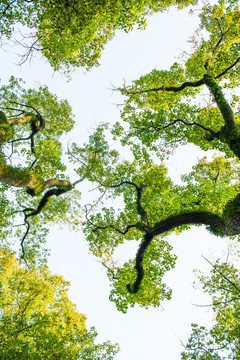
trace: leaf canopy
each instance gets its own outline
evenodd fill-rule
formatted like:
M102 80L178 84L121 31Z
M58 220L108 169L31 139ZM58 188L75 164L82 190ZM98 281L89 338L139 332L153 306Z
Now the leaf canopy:
M180 8L190 4L195 3L195 0L147 0L135 1L129 0L125 1L119 0L115 1L111 0L104 1L94 0L71 0L57 1L35 0L31 1L25 0L17 0L10 2L5 0L0 3L0 34L10 38L13 33L16 23L20 23L35 31L22 40L30 40L28 52L23 55L24 62L30 55L33 50L41 51L47 59L54 70L63 70L67 72L79 66L89 69L95 66L99 65L99 59L106 43L114 36L116 30L120 29L126 32L130 31L136 24L139 28L143 28L146 24L146 16L156 12L163 11L172 5L176 5Z
M105 359L112 360L113 356L118 350L118 346L107 342L99 345L94 343L95 338L97 334L94 328L87 330L86 325L86 317L77 311L76 307L69 299L67 294L69 283L62 278L64 277L57 275L52 275L46 265L39 268L26 269L17 261L14 254L5 248L1 248L0 253L0 266L1 270L0 281L0 355L2 359L21 359L24 357L28 359L48 359L52 358L61 359L87 359L91 358L96 360Z

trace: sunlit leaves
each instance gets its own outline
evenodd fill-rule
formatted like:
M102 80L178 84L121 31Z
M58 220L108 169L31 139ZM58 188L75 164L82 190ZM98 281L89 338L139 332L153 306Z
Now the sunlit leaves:
M7 85L1 86L1 93L2 95L0 104L8 119L14 118L29 113L40 114L45 122L45 126L44 131L40 131L35 137L34 141L36 157L37 161L36 166L36 172L46 178L56 176L64 171L65 167L62 163L61 157L62 153L61 145L59 141L60 136L68 132L73 128L74 122L72 111L70 106L66 100L59 101L55 95L51 94L47 87L43 86L38 89L25 89L23 82L12 77ZM24 142L20 141L15 141L12 147L18 151L15 153L22 157L29 166L33 162L34 158L30 145L30 140ZM14 139L27 137L26 132L29 134L31 131L29 122L25 124L14 125ZM9 153L11 153L11 147L9 146Z
M6 1L1 2L0 7L0 34L10 37L17 22L34 29L35 33L31 35L33 44L38 42L41 44L35 46L47 58L54 70L58 70L62 69L67 72L76 67L82 66L88 69L99 64L99 60L102 51L105 45L114 35L116 30L121 29L127 32L133 29L135 24L140 28L144 28L146 24L146 16L158 11L162 11L172 5L176 5L180 8L196 2L195 0L163 0L119 1L108 0L103 2L98 0L88 1L54 1L50 2L45 0L30 1L24 0L16 0L10 4Z
M239 352L239 344L240 340L239 335L239 324L240 308L239 295L240 291L239 280L239 271L232 265L228 263L222 263L218 260L215 264L212 264L211 277L205 276L200 276L204 291L210 295L212 299L212 307L214 314L214 324L211 329L195 324L192 324L192 332L184 351L182 354L182 359L218 359L227 358L229 359L238 358Z
M240 29L239 18L239 6L238 2L221 1L216 5L205 4L200 14L202 34L197 31L195 36L192 40L193 49L191 54L185 58L185 62L174 63L169 70L161 70L155 69L134 81L131 86L125 86L120 90L127 97L122 114L122 119L129 124L125 129L122 124L117 124L114 130L114 134L121 134L123 144L133 144L136 138L145 146L153 151L159 156L165 157L168 152L180 145L190 142L205 150L212 148L225 152L228 157L233 155L224 142L220 141L216 134L220 131L223 124L222 116L218 108L212 103L212 99L206 95L206 88L202 88L204 75L208 73L215 77L225 87L236 88L239 83L239 68L240 60L239 33ZM235 108L239 103L239 99L235 99ZM132 145L136 156L137 153Z
M135 294L129 293L127 286L133 284L135 280L136 274L133 261L129 261L119 268L114 271L114 276L111 271L107 271L112 284L112 289L109 299L115 303L118 310L123 312L127 312L128 307L132 307L137 304L146 308L150 306L158 307L166 298L168 301L171 297L171 290L167 288L166 284L163 283L162 279L165 273L174 267L176 257L171 254L171 246L165 241L161 239L156 239L149 247L145 255L143 265L145 274L139 291Z
M31 360L53 358L64 359L94 359L98 360L103 359L113 360L113 356L118 350L118 346L107 342L99 345L94 343L97 334L94 329L87 331L85 322L86 316L78 312L75 305L69 300L67 294L69 283L64 280L62 276L51 274L46 266L29 270L21 266L16 259L13 253L9 252L5 247L0 250L0 268L1 270L0 279L0 352L1 358L22 359L23 356Z
M222 212L226 205L226 203L237 195L239 190L238 186L239 168L239 162L234 160L228 161L223 157L216 157L210 162L205 158L198 161L198 164L193 167L193 171L188 174L182 176L182 180L187 184L186 192L192 195L192 205L197 204L202 209L207 209L217 212Z
M52 178L67 180L69 176L65 175L66 167L62 160L62 145L60 139L62 135L73 129L74 121L71 108L66 100L58 100L56 95L51 94L46 86L42 86L37 89L26 89L22 80L11 77L9 84L1 86L1 96L0 105L6 116L13 131L11 140L15 142L10 144L4 139L2 162L1 167L1 180L9 185L27 187L28 178L32 178L38 186L38 195L33 198L26 193L26 189L11 190L11 203L9 199L8 186L1 184L2 194L1 210L2 216L2 239L6 240L6 236L11 234L11 241L16 241L19 246L25 235L29 235L20 249L29 261L35 263L45 259L45 252L42 247L45 241L50 223L67 224L73 229L78 228L81 217L78 191L72 191L71 202L68 194L50 199L43 213L29 219L27 224L24 209L37 209L43 195L44 182ZM33 125L30 119L34 116L42 117L44 122L40 130L34 134L34 138L30 138L29 134L33 133ZM27 233L28 225L32 230Z

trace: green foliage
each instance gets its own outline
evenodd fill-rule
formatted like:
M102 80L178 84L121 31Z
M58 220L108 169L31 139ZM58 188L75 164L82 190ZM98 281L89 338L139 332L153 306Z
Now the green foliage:
M34 169L36 173L47 178L58 176L63 173L66 168L61 159L62 149L60 138L62 135L72 130L74 123L74 118L71 107L66 100L58 100L56 95L50 93L46 86L39 87L38 89L25 89L23 81L11 77L8 85L3 85L0 90L2 95L0 102L1 109L4 109L5 114L8 119L15 118L19 113L28 114L29 108L36 113L36 111L40 114L45 121L45 126L44 131L40 131L35 137L35 150L38 161L37 161ZM18 150L17 154L25 159L27 167L33 162L33 155L30 147L22 146L23 142L19 141L14 143L14 149ZM14 125L14 140L23 137L24 131L29 131L29 123L22 123Z
M8 84L1 87L1 94L0 105L3 110L1 119L3 120L0 126L3 132L0 165L1 191L1 215L1 229L2 241L20 244L26 233L27 226L24 209L37 209L42 198L45 182L51 179L64 179L69 186L68 177L65 173L66 166L62 159L62 151L61 136L72 130L74 123L71 107L66 100L58 100L56 95L51 94L47 86L42 86L37 89L25 89L23 81L11 77ZM25 255L27 260L34 263L45 259L46 252L43 247L50 224L54 223L70 225L71 230L77 228L81 219L79 201L80 193L72 187L65 186L66 191L71 191L71 197L67 194L50 199L45 207L44 212L35 217L30 217L28 221L31 231L24 244ZM34 118L40 119L37 124L40 130L35 133L32 139ZM33 198L27 194L25 188L33 188L35 197ZM20 189L11 189L12 201L9 201L9 189L11 185ZM11 161L12 157L19 157L21 162Z
M219 260L213 265L210 277L202 276L200 278L204 291L210 295L212 299L212 307L214 314L214 326L210 329L196 324L192 324L192 332L184 351L182 354L182 360L193 359L228 359L239 358L239 353L240 331L239 327L240 305L239 301L240 283L239 271L232 265L228 263L221 263Z
M239 18L240 14L239 3L236 1L225 1L220 1L213 5L206 4L200 14L200 21L201 19L200 29L207 32L208 36L207 40L203 40L194 54L190 57L186 63L186 69L188 77L191 79L202 76L205 72L204 66L207 62L210 69L216 75L221 74L227 68L232 65L239 55L239 43L240 29ZM238 68L232 68L224 76L227 80L227 87L238 86L239 84Z
M223 96L219 99L216 107L216 97L213 93L214 89L210 91L214 100L205 97L205 102L201 100L203 93L200 86L205 84L204 76L208 73L217 79L216 86L218 82L224 87L235 89L239 84L240 79L239 74L239 58L240 54L239 47L240 30L239 19L240 13L238 1L222 1L212 6L206 4L200 13L200 28L204 33L197 32L192 40L193 52L186 58L184 63L174 63L169 70L162 70L154 69L149 74L143 75L129 86L122 88L122 93L127 96L126 103L122 113L122 120L128 123L127 129L120 124L116 124L114 134L122 136L122 143L131 145L137 139L145 146L163 158L171 153L172 149L191 142L204 150L215 149L222 151L228 156L232 156L233 148L230 144L230 139L226 140L226 134L221 134L224 130L224 124L227 120L222 118L222 111L219 107L220 101L226 105L226 100ZM239 106L239 98L236 99L235 107ZM195 98L200 93L201 97ZM237 115L235 121L238 122Z
M195 0L158 0L124 1L120 0L116 1L110 0L105 1L93 0L79 0L75 1L71 0L57 1L36 0L32 1L22 0L17 0L10 4L5 0L0 3L0 14L1 18L0 33L10 38L14 29L14 25L18 22L29 27L31 29L36 29L36 33L32 34L32 41L48 60L51 66L56 70L64 69L68 71L75 67L83 66L88 69L99 64L99 60L102 51L106 43L113 37L116 30L121 29L128 33L136 24L139 28L143 28L146 24L146 16L155 12L162 11L172 5L176 5L180 8L195 2Z
M112 131L114 140L128 146L129 156L127 161L121 161L122 147L117 143L119 152L109 147L110 135L104 136L109 127L102 123L84 145L73 144L67 153L79 179L71 185L65 172L67 166L62 160L61 135L71 130L74 122L68 102L58 100L46 87L26 90L17 79L11 78L8 86L2 86L1 107L6 115L2 133L2 150L7 154L9 135L14 141L23 136L23 129L32 130L37 126L41 127L34 138L34 150L21 141L14 142L14 152L24 159L26 165L8 168L11 179L1 178L8 186L16 186L16 177L36 183L32 188L21 183L17 185L39 193L46 189L46 182L54 177L66 180L65 184L50 187L72 193L49 198L41 212L36 210L43 199L42 195L32 198L20 189L14 191L16 203L26 204L24 212L11 213L18 226L23 222L32 229L25 240L26 228L19 226L12 236L24 239L25 253L31 263L38 263L43 255L40 245L44 240L50 223L70 223L73 229L78 228L80 216L79 194L73 189L76 184L86 179L96 187L96 197L91 204L86 205L85 233L92 253L100 258L107 268L112 284L110 299L115 301L118 309L126 313L128 306L159 306L160 302L171 297L171 292L162 281L163 275L175 266L175 258L167 241L168 234L179 234L193 225L207 225L209 230L216 235L225 236L238 235L240 231L239 190L239 159L240 155L239 128L239 99L236 94L240 79L240 46L239 3L234 0L220 0L213 5L205 4L200 12L200 28L192 39L192 52L180 61L172 64L169 69L154 69L120 90L126 98L121 115L123 123L116 123ZM166 9L171 5L186 6L194 1L151 0L131 1L41 1L27 2L26 13L22 10L26 1L18 0L13 7L6 8L6 2L1 3L2 19L2 33L10 38L16 20L36 30L34 37L42 47L42 52L56 71L62 68L68 72L75 66L83 66L88 69L98 64L102 49L118 28L128 32L136 24L143 28L147 14ZM206 152L213 149L218 153L211 161L204 157L193 167L191 172L182 176L182 184L175 184L168 176L164 160L168 159L177 147L192 143ZM139 249L135 261L129 260L122 264L116 264L114 257L115 250L126 241L139 241ZM14 125L14 134L3 133L20 111L23 118ZM2 174L5 170L6 160L2 155ZM129 292L139 279L139 289ZM228 95L224 88L231 88L232 95ZM2 192L5 196L7 188L5 184ZM38 212L31 217L31 209ZM45 130L41 124L41 118L45 123ZM33 164L35 155L37 161Z
M153 231L164 221L170 217L178 214L196 211L207 211L214 214L224 214L227 204L236 197L239 191L238 183L239 173L239 165L238 160L226 160L223 156L216 157L211 161L207 161L206 157L200 160L190 173L182 176L183 185L174 185L171 179L167 177L167 170L165 166L154 164L150 158L146 157L144 163L137 160L121 162L115 157L111 158L109 147L103 137L99 142L103 150L102 164L98 163L96 171L91 171L89 180L97 182L102 204L104 198L118 203L118 208L102 206L87 207L87 220L85 224L85 232L91 252L102 260L103 264L108 268L108 275L112 283L112 288L110 296L110 300L115 302L117 307L121 311L126 312L128 307L137 304L146 307L150 305L157 306L165 299L169 299L171 293L162 282L162 275L175 266L175 256L170 253L171 247L166 240L154 238L144 255L143 264L144 276L139 290L135 295L128 292L127 285L134 283L137 274L134 268L135 263L131 260L121 265L114 259L114 253L118 246L126 241L138 240L143 241L144 235ZM210 231L216 235L226 235L226 229L213 226ZM78 148L78 154L92 153L92 147L86 145L82 148ZM171 229L178 234L190 226L185 225ZM165 239L170 232L163 234ZM141 187L141 196L139 192Z
M26 358L30 360L54 358L57 359L97 359L95 360L105 359L112 360L114 355L118 350L118 346L110 344L109 342L98 345L94 344L94 340L97 335L96 331L92 329L88 331L85 323L86 317L77 311L75 306L68 298L67 294L69 283L64 280L62 276L51 274L46 266L29 270L20 265L16 259L15 255L5 248L1 248L0 253L0 266L1 270L0 281L0 355L1 359L19 359Z
M163 300L171 300L171 291L162 280L165 273L175 266L176 256L171 254L172 247L165 241L161 239L157 239L149 246L145 256L143 265L144 267L144 278L137 294L130 294L126 286L135 282L136 272L134 269L134 264L132 260L126 262L123 266L113 270L108 270L108 276L112 284L112 288L109 299L115 303L118 310L124 313L127 312L128 307L133 307L137 304L142 307L148 308L150 306L159 307Z

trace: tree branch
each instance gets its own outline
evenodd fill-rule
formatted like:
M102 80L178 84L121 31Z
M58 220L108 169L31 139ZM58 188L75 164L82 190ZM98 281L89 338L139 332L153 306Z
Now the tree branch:
M217 266L213 264L207 259L203 256L203 257L217 272L230 284L235 288L235 291L236 289L239 294L240 292L240 288L237 287L236 284L233 283L227 276L223 274L224 273L220 271Z
M224 75L230 70L239 62L240 62L240 57L238 57L235 62L228 67L221 73L216 76L215 79L217 79L223 76Z
M193 82L190 82L188 81L178 86L161 86L161 87L144 90L134 92L130 92L128 93L134 95L137 94L152 92L167 91L175 92L179 92L186 88L187 87L198 87L204 84L204 83L203 79Z
M43 130L45 126L45 120L41 117L43 116L39 115L31 114L24 117L20 117L11 119L8 119L7 122L12 125L21 123L30 122L31 126L31 133L28 137L16 139L10 141L8 142L12 144L12 151L8 159L12 156L13 152L13 143L18 141L22 141L31 140L30 144L32 153L35 155L35 159L31 165L30 167L31 169L36 162L37 161L36 154L34 147L35 145L34 141L34 137L38 132Z
M117 232L122 235L124 235L132 228L137 228L137 224L128 225L125 230L121 230L117 228L113 225L112 224L104 226L94 224L88 217L88 214L87 205L85 205L85 212L86 220L95 228L91 231L96 232L98 232L98 230L104 230L110 228L114 229Z
M8 10L11 6L13 4L17 1L15 0L14 0L10 2L3 11L0 17L0 20L2 20Z
M135 268L137 272L137 277L133 285L129 284L127 286L129 292L134 294L134 293L138 292L140 286L144 275L144 270L142 264L143 257L146 250L154 237L162 234L183 225L196 225L200 224L203 225L207 225L214 229L218 231L220 230L224 231L225 227L225 222L220 216L213 214L209 212L200 211L198 212L192 212L175 215L170 216L166 219L161 221L160 223L156 223L150 230L146 231L144 236L144 240L141 244L138 250L136 257L136 261Z
M147 126L142 129L151 128L152 128L157 131L160 131L165 129L177 123L178 122L185 124L183 125L192 126L197 126L208 132L214 137L218 134L217 133L211 129L204 126L196 122L193 122L189 123L181 119L177 119L173 121L165 126L161 127L156 126L152 125ZM137 126L136 129L138 129Z
M227 129L232 130L236 128L236 125L234 119L234 115L233 111L231 107L228 103L223 94L221 88L215 80L214 77L208 74L205 74L203 79L210 92L213 96L220 111L222 115L225 125Z
M144 270L142 265L142 261L144 256L144 254L147 248L150 244L154 236L149 233L146 233L144 236L144 240L140 246L137 253L136 257L135 268L137 272L137 277L134 283L135 284L128 284L127 287L129 293L133 294L137 293L140 287L144 274Z
M162 86L150 89L137 91L133 92L129 91L126 92L130 95L140 94L144 93L153 92L165 91L170 92L179 92L183 90L187 87L198 87L205 84L204 76L203 78L194 82L187 81L182 84L178 86ZM235 62L228 67L223 71L221 73L214 77L214 79L217 79L221 77L227 73L230 70L240 61L240 57L238 57Z
M47 191L42 198L39 203L37 209L27 208L24 209L19 212L24 212L24 224L25 224L27 228L25 233L21 241L22 256L21 256L27 265L28 266L27 262L25 258L24 242L30 230L30 224L28 220L29 217L35 216L39 214L46 205L50 197L54 195L59 196L71 190L74 187L67 186L69 187L61 188L54 188ZM61 180L58 181L61 182ZM55 183L56 185L56 180Z
M123 181L118 184L112 185L107 185L98 180L99 184L105 187L114 188L120 187L125 184L129 185L134 186L137 192L137 211L140 216L143 223L148 225L148 221L146 212L143 207L141 203L141 200L143 189L149 185L141 184L143 185L139 186L135 183L130 181Z

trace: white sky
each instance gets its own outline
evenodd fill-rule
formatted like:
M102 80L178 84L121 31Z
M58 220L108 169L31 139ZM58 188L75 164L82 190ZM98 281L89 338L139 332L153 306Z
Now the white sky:
M217 254L224 246L224 240L211 236L202 228L194 228L177 237L172 235L170 243L174 245L174 251L179 256L176 267L167 277L167 283L173 290L173 297L171 301L163 304L164 309L144 309L136 307L123 314L117 312L115 305L108 300L109 292L108 281L103 268L88 252L87 244L81 231L72 234L66 229L60 230L56 227L52 230L48 240L52 253L49 264L53 272L63 274L66 279L71 281L70 298L78 307L79 311L87 315L89 326L96 326L100 342L108 340L120 343L121 350L115 359L120 360L136 359L141 360L174 360L180 358L181 340L185 341L190 329L191 322L197 322L202 325L208 324L211 319L211 313L208 308L197 308L194 303L203 304L210 303L207 299L201 299L201 292L193 292L192 285L194 279L192 268L208 268L201 256L203 254L211 259L217 258ZM178 12L172 9L165 13L155 15L149 19L147 29L143 31L134 31L128 34L121 32L107 45L101 60L101 66L86 73L81 70L74 71L71 82L67 82L62 75L54 73L45 61L36 57L31 64L25 64L20 68L15 65L17 61L16 49L12 47L11 52L1 52L1 77L4 84L12 74L24 79L29 87L35 86L38 82L48 85L51 92L56 93L59 97L68 99L76 116L77 124L69 139L81 143L85 141L96 124L102 121L114 122L119 120L119 109L114 104L121 102L118 94L111 91L112 84L116 86L122 85L123 81L129 82L154 68L169 68L178 55L189 48L187 41L197 26L196 18L189 16L187 10ZM202 154L192 148L180 149L169 163L170 176L177 179L180 172L187 172ZM121 252L134 255L136 248L127 246ZM79 190L84 191L84 185L80 184Z

